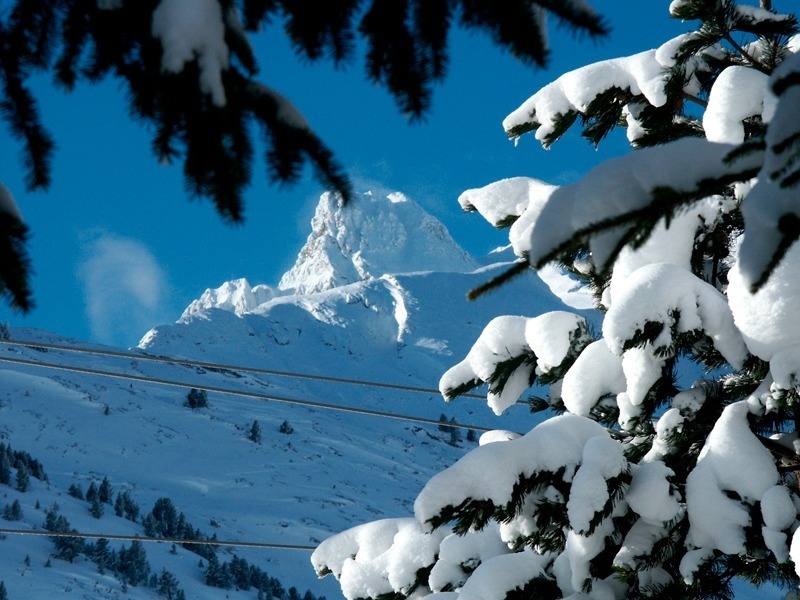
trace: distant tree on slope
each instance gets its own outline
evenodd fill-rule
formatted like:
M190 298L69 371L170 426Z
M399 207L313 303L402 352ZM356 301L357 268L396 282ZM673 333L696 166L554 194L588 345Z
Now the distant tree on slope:
M403 112L419 118L429 108L432 84L444 77L448 60L447 37L452 23L487 31L493 39L523 61L543 64L548 52L543 22L548 14L579 31L597 35L605 33L601 20L584 2L552 2L548 0L510 0L501 4L488 0L414 0L398 2L352 0L312 3L289 0L144 0L140 1L14 0L0 16L0 113L14 137L22 141L28 188L47 188L54 142L41 121L36 101L27 85L30 76L43 72L52 73L57 84L68 90L81 80L95 82L111 75L121 80L128 96L131 118L144 121L153 132L152 149L160 162L182 160L187 188L193 196L211 199L225 220L242 220L242 191L251 178L254 149L252 140L253 122L265 133L267 173L271 182L288 183L297 179L308 161L325 184L347 199L351 186L331 153L292 104L279 93L255 79L259 67L248 37L275 20L283 20L285 33L301 58L315 60L328 56L338 64L353 57L357 35L365 41L368 79L386 86ZM0 184L0 292L13 306L25 310L31 306L25 243L28 232L8 190Z
M8 505L8 504L5 505L3 511L2 518L9 521L18 521L22 519L23 514L22 510L21 505L18 499L15 499L12 504Z
M195 388L191 388L187 395L183 405L192 409L203 408L208 407L208 401L207 392L204 390L200 390Z
M114 565L115 571L126 584L134 586L147 582L151 569L143 544L137 540L133 540L128 548L122 546L119 551L116 565Z
M25 492L28 491L30 484L30 477L27 465L23 463L18 466L16 476L16 489L21 492Z
M428 592L454 591L468 598L732 598L732 579L796 586L800 572L800 498L797 475L800 470L800 325L796 309L800 286L800 146L800 48L795 15L776 12L767 1L758 6L723 0L676 0L668 4L673 17L697 23L697 28L644 53L590 65L562 76L532 96L503 122L511 138L531 132L547 147L574 125L595 145L622 126L636 151L598 166L577 183L559 188L527 177L505 180L461 195L462 207L482 213L494 226L510 226L510 240L520 260L512 273L556 260L594 289L603 323L598 337L576 313L552 312L530 318L502 316L490 322L465 359L444 374L439 387L447 400L486 383L490 408L499 415L535 383L548 387L547 397L532 400L531 407L556 413L521 438L482 445L429 481L415 502L415 518L378 521L338 534L320 545L311 559L319 574L334 573L347 599L421 596Z
M260 444L262 440L262 430L258 420L254 420L248 432L248 439L256 444Z

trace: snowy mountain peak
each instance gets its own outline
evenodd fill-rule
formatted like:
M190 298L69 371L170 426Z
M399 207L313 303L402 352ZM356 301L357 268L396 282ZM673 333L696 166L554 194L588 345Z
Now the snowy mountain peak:
M265 285L258 285L252 288L246 278L241 278L226 282L216 289L208 289L197 299L192 302L184 311L182 318L190 316L211 308L217 308L233 312L239 316L250 311L280 294L275 289Z
M449 272L469 272L479 267L478 263L455 242L443 224L402 193L394 192L387 194L368 192L358 195L349 206L343 207L335 194L326 192L321 197L312 221L312 230L294 265L283 277L277 287L281 290L291 290L298 294L308 294L384 275L426 271Z

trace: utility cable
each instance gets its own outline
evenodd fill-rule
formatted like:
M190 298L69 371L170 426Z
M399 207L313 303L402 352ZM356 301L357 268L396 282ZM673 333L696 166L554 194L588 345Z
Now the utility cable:
M114 373L93 368L61 365L5 356L0 356L0 362L5 362L24 365L38 368L51 369L139 382L165 386L185 388L189 386L209 392L213 392L257 399L298 405L313 408L387 418L434 425L442 425L444 421L419 417L390 413L362 408L349 407L287 397L207 385L198 385L177 381L123 373ZM447 425L465 429L486 432L494 429L479 426L448 422Z
M0 340L0 344L24 346L35 349L41 348L71 352L81 354L114 357L165 363L212 370L227 370L263 374L282 377L312 380L397 390L418 393L441 395L440 390L428 388L380 382L359 380L322 375L308 374L263 368L224 364L166 357L147 354L135 354L127 352L107 349L97 349L79 348L55 344L16 340ZM461 394L461 398L485 399L485 397L474 394Z
M135 541L153 543L165 543L220 546L271 549L309 551L315 550L316 546L270 543L227 541L212 539L203 540L168 538L142 537L131 535L107 534L98 534L75 532L54 532L43 530L31 530L7 528L0 528L0 535L14 535L47 537L93 539L101 539L125 541Z
M50 349L88 355L105 356L182 365L194 368L238 371L284 377L398 390L407 392L439 395L440 391L419 387L291 372L260 368L196 361L102 349L86 349L32 341L0 340L0 344ZM56 532L7 528L0 528L0 535L9 535L93 539L200 545L304 551L310 552L315 550L316 546L259 542L243 542L212 539L203 540L144 537L132 535L83 533L79 532ZM196 385L198 389L214 392L327 410L367 415L432 425L442 425L442 421L406 415L402 415L361 408L354 408L242 390L234 390L216 386ZM92 368L60 365L4 356L0 356L0 361L39 368L58 370L166 386L185 388L189 384L170 380L129 374L114 373ZM448 425L475 431L490 431L493 429L478 426L448 423ZM472 394L465 394L461 396L479 399L484 397Z

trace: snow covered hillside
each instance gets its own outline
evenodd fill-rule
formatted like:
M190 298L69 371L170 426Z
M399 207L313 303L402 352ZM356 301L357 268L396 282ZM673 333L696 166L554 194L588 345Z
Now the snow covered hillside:
M0 345L0 441L42 463L48 481L31 478L27 491L16 490L14 466L8 484L0 484L0 509L10 509L0 528L41 531L55 504L72 529L89 534L146 536L145 518L163 498L201 535L223 541L312 546L334 533L369 519L406 515L425 481L473 447L464 428L453 433L435 423L443 413L460 424L528 430L534 421L525 406L512 406L504 419L495 418L476 398L445 405L435 390L441 373L463 358L488 320L498 312L527 314L564 307L535 275L518 277L507 291L469 304L464 294L506 267L505 263L482 268L452 241L443 226L404 196L393 194L386 198L372 196L343 210L323 195L309 239L295 266L276 287L252 286L243 278L206 291L174 324L157 326L145 335L133 357L106 354L104 349L43 332L11 328L10 339ZM51 539L8 533L0 542L0 576L11 598L51 598L71 592L85 598L156 597L165 572L172 574L187 597L256 597L256 588L234 591L205 586L213 562L229 563L235 554L288 587L332 598L341 596L334 580L316 580L307 550L219 547L215 558L201 557L181 545L142 543L157 586L123 585L110 567L101 572L88 550L69 561L51 557L55 547ZM122 496L121 517L106 503L96 519L97 503L76 497L105 480L112 486L111 502ZM338 406L417 417L430 423L333 410ZM207 389L207 406L190 407L192 389ZM317 376L390 384L398 388L350 384ZM112 539L110 548L128 554L134 542ZM140 508L135 522L124 509L126 497ZM191 361L222 364L224 368L193 365ZM79 352L55 349L51 345L75 347ZM96 371L120 374L122 378L99 375ZM42 369L44 363L69 370ZM21 515L11 515L17 500Z

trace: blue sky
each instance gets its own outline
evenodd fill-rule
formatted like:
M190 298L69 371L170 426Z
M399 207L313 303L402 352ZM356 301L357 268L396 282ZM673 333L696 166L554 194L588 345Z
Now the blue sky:
M309 222L322 188L308 172L299 185L283 188L268 185L262 163L258 163L246 199L246 222L238 227L224 224L207 201L188 201L179 166L159 166L150 152L148 133L143 125L129 120L123 91L116 81L80 87L69 95L53 88L45 78L34 81L45 123L57 141L52 187L46 192L29 193L24 189L20 146L2 129L0 139L4 160L0 162L0 180L11 190L31 230L30 252L34 269L33 286L36 306L26 317L0 305L0 323L51 330L75 338L132 347L151 326L176 320L188 303L207 289L234 278L245 277L253 284L276 285L282 273L290 267L310 230ZM552 58L548 69L527 68L496 47L482 34L457 30L452 38L449 76L435 90L432 109L423 123L408 123L385 90L365 81L361 55L343 69L326 62L308 64L297 60L280 30L272 26L255 41L261 68L259 79L290 98L336 155L360 191L376 186L404 192L445 223L455 239L478 256L508 241L504 233L496 232L476 214L464 215L455 201L461 191L506 177L526 175L557 183L568 183L608 156L628 151L621 132L599 151L573 135L545 153L530 135L516 146L507 140L499 123L529 95L565 71L599 60L647 50L691 27L668 18L668 1L603 0L591 2L613 28L609 38L595 42L553 25L551 31Z

